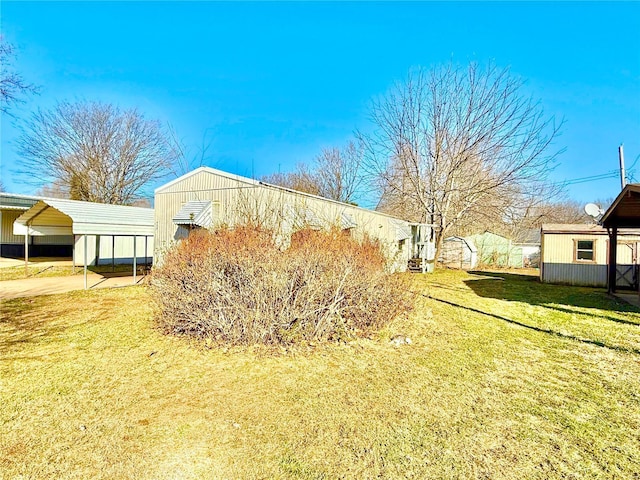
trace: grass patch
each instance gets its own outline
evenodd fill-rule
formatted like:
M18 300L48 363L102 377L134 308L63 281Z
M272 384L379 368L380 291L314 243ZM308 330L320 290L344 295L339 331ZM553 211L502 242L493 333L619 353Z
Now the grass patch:
M0 281L17 280L32 278L63 277L75 275L82 275L84 272L82 265L74 267L70 266L58 266L54 265L44 266L35 264L28 266L26 275L24 266L0 268ZM132 274L133 269L132 265L116 265L114 270L111 265L101 265L97 266L88 266L88 271L95 273L110 273L114 272L118 273L125 272ZM138 266L138 274L142 274L145 266Z
M396 321L374 336L345 344L214 349L159 333L154 327L146 287L101 290L5 301L0 306L0 472L7 478L325 478L638 478L640 469L640 313L594 289L542 285L527 277L498 274L469 274L447 271L409 279L418 295L417 308L409 320ZM397 332L409 336L413 343L398 347L388 341Z

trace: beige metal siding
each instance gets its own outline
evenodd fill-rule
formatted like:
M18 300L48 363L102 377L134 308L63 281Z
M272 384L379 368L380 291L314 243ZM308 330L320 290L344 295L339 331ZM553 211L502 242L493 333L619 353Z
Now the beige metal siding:
M0 243L5 244L24 244L24 236L13 235L13 222L24 212L19 210L2 210L0 213L0 220L1 228L0 237L1 235Z
M545 263L594 263L602 265L607 265L609 240L608 235L565 233L563 234L544 234L544 246L542 254L542 261ZM633 253L634 245L640 244L640 236L626 236L622 239L618 236L617 263L622 264L628 264L632 263ZM595 249L595 262L579 261L574 261L575 249L575 242L581 240L593 240Z
M545 263L574 263L574 259L575 241L582 240L593 240L595 249L595 264L607 264L607 259L608 235L580 234L572 233L570 234L544 234L544 248L542 261ZM583 262L586 263L594 263L592 262Z

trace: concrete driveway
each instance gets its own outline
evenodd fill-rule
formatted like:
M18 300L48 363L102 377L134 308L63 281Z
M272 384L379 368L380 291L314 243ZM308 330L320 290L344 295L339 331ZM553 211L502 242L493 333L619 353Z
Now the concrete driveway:
M16 280L0 281L0 300L4 300L16 298L63 293L65 292L84 289L84 276L80 274L71 276L57 277L35 278ZM89 273L87 276L87 283L88 289L109 288L129 286L134 284L132 275L104 274ZM140 275L136 277L136 285L144 282L145 276Z
M70 259L62 259L54 257L34 257L29 260L28 265L33 266L47 267L52 266L72 266L74 262ZM23 259L8 258L6 257L0 257L0 268L20 267L25 265Z

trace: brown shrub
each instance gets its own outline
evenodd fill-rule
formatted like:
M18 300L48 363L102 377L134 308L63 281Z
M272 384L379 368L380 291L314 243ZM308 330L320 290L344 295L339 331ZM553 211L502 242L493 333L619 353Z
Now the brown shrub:
M208 232L194 232L165 255L162 265L154 269L151 287L159 307L158 321L165 331L234 344L272 343L292 343L304 340L333 340L358 334L380 326L409 307L399 278L385 271L386 261L377 242L368 239L358 242L338 230L323 232L308 230L298 232L292 236L290 248L283 251L275 245L273 232L255 227L244 226Z

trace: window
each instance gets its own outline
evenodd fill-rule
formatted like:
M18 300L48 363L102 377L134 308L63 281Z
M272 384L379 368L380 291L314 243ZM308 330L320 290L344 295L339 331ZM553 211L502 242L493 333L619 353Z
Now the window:
M593 240L575 240L575 255L574 257L576 261L595 262L595 246Z

